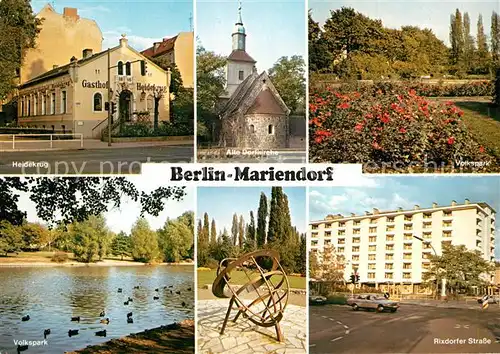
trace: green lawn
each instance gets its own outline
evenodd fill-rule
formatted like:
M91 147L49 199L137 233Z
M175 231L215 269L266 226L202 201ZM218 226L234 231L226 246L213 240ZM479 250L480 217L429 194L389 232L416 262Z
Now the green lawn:
M212 284L216 277L216 270L198 270L197 273L198 283L198 287L200 288L208 284ZM289 281L290 285L290 288L299 289L306 289L306 278L304 277L292 276L288 276ZM232 275L232 280L235 281L235 284L242 284L246 279L244 272L240 271L231 273Z
M433 99L442 102L451 101L464 112L463 119L466 124L478 143L484 146L490 154L494 156L497 160L500 159L500 109L493 106L490 98L477 97L467 98L469 97L447 98L442 97Z

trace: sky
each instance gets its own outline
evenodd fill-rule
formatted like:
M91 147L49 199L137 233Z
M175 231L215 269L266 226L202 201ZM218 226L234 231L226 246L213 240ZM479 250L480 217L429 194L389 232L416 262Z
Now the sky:
M140 204L124 198L120 209L114 209L104 214L108 226L113 232L117 233L123 231L129 234L133 225L137 220L140 214ZM164 209L157 218L146 214L145 217L148 221L152 229L156 230L164 226L167 218L175 218L187 211L194 211L195 207L195 187L186 187L186 194L181 201L170 200L166 202ZM155 176L131 176L126 178L133 183L139 191L149 192L161 186L166 186ZM21 193L18 205L19 209L27 212L27 220L30 222L37 222L44 223L37 215L35 205L29 198L29 194Z
M400 207L404 209L413 209L414 205L418 205L422 208L431 207L434 201L441 206L450 205L452 200L462 203L467 199L473 202L487 202L498 214L500 210L500 179L496 176L438 176L400 176L398 177L366 177L365 182L357 187L310 187L309 192L309 212L311 221L324 219L327 214L335 214L350 215L350 213L362 214L366 211L371 211L375 207L381 211L394 210ZM496 229L496 258L500 260L500 228Z
M215 219L217 230L221 233L225 226L228 232L231 233L232 220L233 214L242 215L246 223L250 222L249 210L253 210L255 219L257 222L257 211L259 204L261 191L265 193L270 203L271 196L271 187L199 187L197 193L197 208L196 215L197 219L203 219L204 212L207 212L210 220ZM288 196L292 225L296 227L299 232L305 233L307 225L306 216L306 187L290 187L288 188L283 188L284 193Z
M246 33L246 52L257 61L256 65L259 72L270 69L280 57L298 55L306 58L306 9L304 0L242 0L242 18ZM200 44L207 50L223 55L230 55L232 48L232 38L233 28L238 18L238 0L221 0L217 1L199 0L196 3L196 25L195 32Z
M309 8L312 9L312 16L314 20L322 24L330 17L330 10L340 9L342 7L350 7L363 14L373 19L381 19L384 26L391 28L399 28L405 25L417 26L421 28L427 27L433 30L437 37L449 45L450 16L457 8L463 13L468 12L471 20L471 32L475 37L478 15L482 13L485 32L489 38L492 11L500 12L500 3L498 0L480 1L459 1L443 0L439 1L419 0L397 1L378 1L374 0L356 1L343 1L309 0Z
M152 46L154 42L160 41L164 38L172 37L183 31L190 31L191 25L190 19L193 15L193 0L187 0L122 1L115 0L93 1L82 0L78 1L68 0L32 0L32 7L36 14L49 2L58 13L62 13L64 7L77 7L80 17L95 20L102 32L104 38L102 50L118 45L121 34L126 34L131 47L140 51Z

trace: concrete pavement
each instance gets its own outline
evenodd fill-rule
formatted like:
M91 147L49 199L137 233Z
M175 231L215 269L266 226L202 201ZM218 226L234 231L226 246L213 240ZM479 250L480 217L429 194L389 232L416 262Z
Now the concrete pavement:
M197 331L198 353L216 354L229 354L238 353L242 354L261 353L290 353L305 354L307 346L306 339L307 307L288 305L284 313L284 317L280 323L285 339L285 343L278 343L274 327L266 328L256 326L242 316L234 323L230 320L223 336L219 334L228 306L229 300L223 299L203 300L197 302L197 312L198 318Z
M496 343L500 336L500 310L480 311L469 309L458 309L411 305L403 303L397 313L380 313L365 311L353 311L350 307L336 305L310 306L310 336L309 349L311 354L322 353L500 353L500 343Z

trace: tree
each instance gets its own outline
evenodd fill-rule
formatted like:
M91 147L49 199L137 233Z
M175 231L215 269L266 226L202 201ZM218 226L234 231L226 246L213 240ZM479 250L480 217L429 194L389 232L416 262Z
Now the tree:
M234 254L234 247L231 239L226 228L224 228L223 232L218 239L216 248L214 247L212 255L214 259L220 262L221 261L226 258L232 257Z
M490 58L486 36L484 32L483 20L481 14L479 14L477 25L477 50L476 54L477 60L477 68L480 73L487 73L488 71Z
M464 46L465 42L464 36L464 32L462 18L462 13L457 8L455 14L450 16L450 32L451 54L451 64L458 66L458 70L462 69L463 61Z
M123 260L125 256L130 256L131 252L131 241L129 236L127 236L125 232L121 231L113 240L111 244L110 250L112 255L121 257L121 260Z
M28 193L31 201L35 203L36 212L39 218L50 225L57 224L69 224L75 221L81 222L87 219L92 215L96 216L105 213L109 210L120 208L123 199L127 199L140 204L141 211L140 215L149 214L156 217L162 211L167 200L181 200L185 195L185 187L160 187L150 192L141 191L130 181L124 177L87 177L83 178L71 177L26 177L22 178L16 177L0 177L0 218L5 219L16 225L22 224L26 214L18 209L19 196L21 192Z
M175 220L167 220L163 228L158 231L158 236L160 248L166 262L177 262L189 258L189 253L194 241L193 227L187 222L187 219L181 216Z
M257 214L257 228L256 232L257 240L257 247L259 248L263 247L266 242L267 217L268 215L268 205L267 198L265 193L261 192L259 203L259 206Z
M23 248L30 249L38 249L44 246L43 241L47 238L45 235L48 231L45 226L39 223L33 223L27 222L22 226L20 230L22 234L23 238L23 242L24 244Z
M77 260L87 263L92 262L95 257L98 256L100 260L107 254L107 249L109 242L109 229L107 228L105 219L100 214L99 216L91 215L88 219L80 222L76 221L70 225L68 232L71 239L70 244L70 248Z
M145 218L141 217L136 222L133 226L131 232L131 254L134 260L146 263L150 263L156 261L159 256L159 249L157 237L156 233L150 228L149 224Z
M241 250L244 246L245 232L245 225L244 220L242 215L240 215L238 225L238 244Z
M13 224L6 220L0 220L0 253L4 254L6 257L8 253L16 252L16 253L20 251L23 245L22 233L21 232L21 227Z
M464 65L468 71L472 69L475 51L474 43L474 39L471 34L470 25L470 19L469 14L465 11L463 19L463 27L464 49L463 53L464 59Z
M312 17L311 10L309 10L308 15L308 33L309 71L315 72L316 71L323 71L328 70L333 63L333 60L330 53L328 49L327 43L323 37L323 33L320 27L318 22L314 21Z
M326 245L322 251L318 253L318 271L315 277L325 281L338 282L344 282L344 277L345 265L343 256L336 254L335 249L332 245Z
M318 255L316 251L310 251L309 256L309 278L314 279L318 279L319 269Z
M250 222L246 227L246 232L244 244L244 248L246 252L250 252L256 249L256 231L255 220L254 216L253 211L250 211Z
M23 60L28 49L35 48L37 35L40 31L41 20L36 18L29 0L2 0L0 3L0 54L0 93L0 100L10 95L16 86L15 79L22 65Z
M447 287L452 294L466 293L470 293L474 287L486 286L489 282L490 274L495 268L493 264L483 259L481 252L468 250L464 245L460 245L456 246L447 244L443 244L442 251L442 255L431 255L429 258L431 262L430 267L423 275L422 279L426 284L430 285L435 283L440 284L442 279L446 279Z
M211 236L210 241L211 244L215 244L217 241L217 231L216 226L215 219L212 218L211 226L211 230L210 235Z
M493 66L497 68L500 64L500 15L493 11L491 18L491 50Z
M205 211L203 219L202 237L201 241L203 244L207 244L209 243L210 235L210 228L208 212L207 214Z
M225 75L226 57L205 50L202 46L198 45L197 50L197 116L198 132L197 134L200 139L214 142L217 140L216 131L218 128L218 118L216 112L216 104L219 99L225 92L225 88L226 80Z
M269 77L285 103L292 113L294 113L298 111L303 112L305 111L305 97L306 93L305 74L305 62L301 56L294 55L290 58L286 57L281 57L269 70Z
M239 232L238 225L238 218L236 214L236 213L233 214L231 232L232 242L233 246L236 246L238 238L238 230Z

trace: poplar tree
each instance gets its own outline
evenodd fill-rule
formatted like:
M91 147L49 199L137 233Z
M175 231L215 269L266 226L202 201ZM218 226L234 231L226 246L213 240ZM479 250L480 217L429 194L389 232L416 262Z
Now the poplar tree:
M215 244L217 241L217 231L216 226L215 219L212 218L211 226L210 239L210 244Z
M233 214L233 215L231 231L232 241L233 246L236 246L238 238L238 218L236 213Z
M244 220L242 215L241 214L239 218L238 229L238 244L241 249L243 249L244 244L245 228Z
M204 215L203 225L202 232L202 241L204 244L208 244L210 237L210 230L209 217L207 212L205 212Z
M463 58L464 46L464 32L463 27L462 16L459 10L460 9L456 9L455 15L451 15L450 24L450 32L451 54L451 60L452 64L461 66L460 65Z
M259 206L257 214L257 228L256 232L257 242L257 247L259 248L265 245L266 241L267 215L268 217L268 202L265 193L261 192L259 203Z
M483 72L485 72L488 66L489 56L488 46L486 36L484 32L483 20L481 14L479 14L477 25L477 50L476 54L478 67Z
M474 39L471 35L470 24L470 18L468 13L466 11L463 18L463 30L464 46L463 55L464 65L467 70L472 69L475 48L474 47Z
M495 67L499 66L500 58L500 15L493 11L491 19L491 50L493 65Z
M269 215L269 224L267 236L267 243L272 243L277 240L280 236L279 234L281 230L280 229L281 225L280 220L280 191L279 187L272 187L271 194L271 199Z

